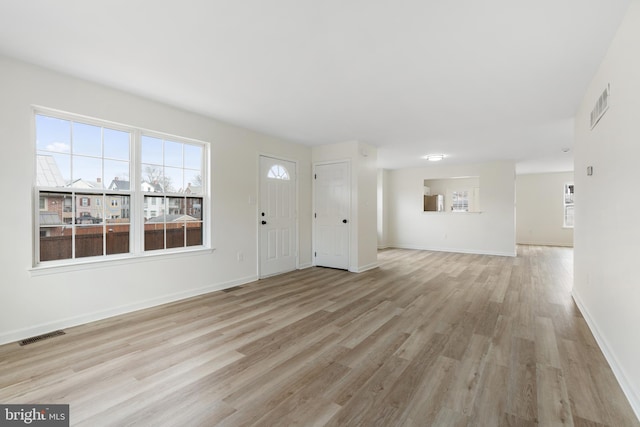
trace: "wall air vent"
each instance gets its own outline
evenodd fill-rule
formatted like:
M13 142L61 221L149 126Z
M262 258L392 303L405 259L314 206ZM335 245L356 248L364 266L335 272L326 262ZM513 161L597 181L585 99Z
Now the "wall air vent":
M592 110L590 117L590 121L591 129L595 127L609 107L608 103L610 92L610 85L608 84L596 103L596 104Z

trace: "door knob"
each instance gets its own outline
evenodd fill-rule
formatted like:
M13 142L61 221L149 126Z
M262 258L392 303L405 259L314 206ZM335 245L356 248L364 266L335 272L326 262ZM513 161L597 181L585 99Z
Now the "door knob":
M348 220L347 219L343 219L342 221L344 224L348 223Z
M268 223L264 220L261 221L262 225L266 225Z

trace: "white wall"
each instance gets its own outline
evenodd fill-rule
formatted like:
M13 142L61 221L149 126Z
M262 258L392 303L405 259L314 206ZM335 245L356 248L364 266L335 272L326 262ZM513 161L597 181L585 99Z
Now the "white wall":
M573 172L533 174L520 175L516 176L516 243L521 244L565 246L573 246L573 229L563 227L564 217L564 184L574 182Z
M388 217L389 208L388 197L389 170L383 169L378 169L377 176L377 183L378 187L377 198L377 231L378 249L383 249L388 247L389 220Z
M573 294L637 414L640 415L640 341L637 328L640 323L640 282L638 278L638 261L640 253L640 199L635 193L638 181L638 161L640 154L640 1L632 0L626 16L604 60L589 87L576 115L575 176L576 223L574 233L574 285ZM611 88L610 107L596 127L590 131L589 115L599 96L609 83ZM586 176L586 166L593 166L593 176Z
M377 266L377 155L377 151L374 147L358 141L347 142L313 147L312 152L312 159L313 163L340 161L349 161L351 170L351 203L349 271L356 272L362 272Z
M361 272L378 266L377 255L377 149L362 142L358 142L358 156L352 164L356 166L355 171L358 176L358 192L358 258L357 271Z
M467 165L441 165L412 169L391 170L389 174L389 245L394 247L459 252L476 253L515 256L515 210L514 206L515 188L515 163L510 161ZM480 213L423 212L424 179L453 178L463 176L480 176Z
M0 57L0 145L4 153L0 158L0 181L6 184L0 216L0 257L2 269L0 292L0 343L12 341L44 332L254 280L257 276L257 229L258 157L260 153L281 156L298 161L299 196L300 266L311 266L311 148L280 140L108 88ZM32 127L32 104L181 136L211 142L213 227L212 238L216 251L186 256L163 256L147 258L143 261L96 264L90 269L41 275L32 274L32 193L35 146ZM244 253L244 262L237 261L237 252Z

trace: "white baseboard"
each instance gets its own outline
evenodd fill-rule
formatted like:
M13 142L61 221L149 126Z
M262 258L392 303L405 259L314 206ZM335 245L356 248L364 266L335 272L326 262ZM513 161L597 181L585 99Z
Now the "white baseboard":
M310 262L309 263L301 264L298 266L298 270L302 270L305 269L310 268L314 265Z
M463 253L470 254L489 255L502 256L513 257L517 256L515 246L513 252L506 252L486 250L482 250L459 248L450 248L422 246L406 245L393 245L389 247L392 247L402 249L407 249L420 250L440 252Z
M521 241L517 241L519 242L515 242L519 245L523 245L542 246L546 246L565 247L573 247L573 244L548 242L537 242Z
M359 273L361 273L378 267L380 265L376 262L363 266L360 266L353 269L349 269L350 272Z
M586 307L582 302L579 295L574 288L572 292L572 296L584 318L602 352L610 366L623 392L627 398L637 418L640 420L640 393L635 387L632 381L631 382L623 369L607 341L601 333Z
M120 315L173 302L249 283L258 280L257 276L249 276L247 277L227 282L214 284L204 287L166 295L135 303L120 306L109 309L44 323L16 330L5 332L0 335L0 345L17 341L53 331L72 327Z
M378 245L378 250L386 249L390 247L390 246L385 244L383 245Z

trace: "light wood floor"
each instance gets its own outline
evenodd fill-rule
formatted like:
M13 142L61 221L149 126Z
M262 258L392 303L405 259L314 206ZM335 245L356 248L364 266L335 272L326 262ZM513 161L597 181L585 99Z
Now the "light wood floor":
M255 282L227 292L219 292L70 329L66 335L22 347L12 344L0 346L0 403L70 403L72 425L213 426L272 425L387 426L640 426L570 294L572 279L572 249L522 246L516 258L401 250L380 251L380 268L357 275L337 270L313 268Z

